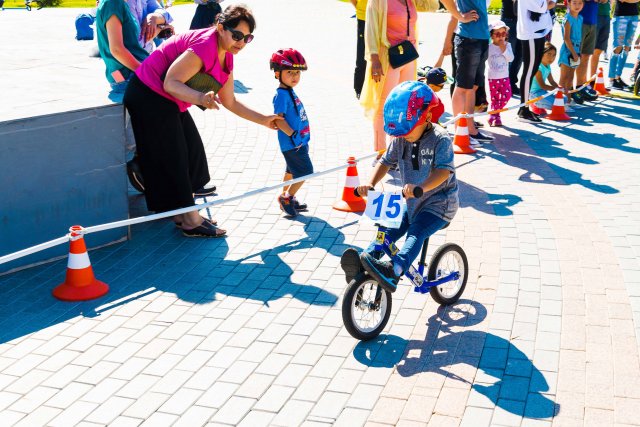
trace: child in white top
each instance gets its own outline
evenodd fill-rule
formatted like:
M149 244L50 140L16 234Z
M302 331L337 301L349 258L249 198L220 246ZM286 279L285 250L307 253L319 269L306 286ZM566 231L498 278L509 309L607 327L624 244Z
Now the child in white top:
M488 77L492 110L499 110L505 107L512 95L509 74L509 63L515 58L510 44L507 40L509 28L503 21L496 21L489 25L490 33L492 42L489 46L488 51ZM490 126L502 126L500 113L490 114L489 123Z

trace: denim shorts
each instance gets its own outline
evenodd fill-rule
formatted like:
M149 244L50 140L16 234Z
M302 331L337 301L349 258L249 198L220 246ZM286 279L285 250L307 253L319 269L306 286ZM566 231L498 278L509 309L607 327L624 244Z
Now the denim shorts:
M110 93L109 93L108 97L112 102L117 103L123 103L123 98L130 79L124 80L126 81L110 83L111 89Z
M456 81L456 85L463 89L473 89L474 85L480 86L484 83L485 73L485 66L488 56L488 40L467 38L456 34L454 40L454 45L457 64L457 68L455 77Z
M313 166L309 154L309 146L308 144L296 149L294 149L282 152L286 162L286 173L291 174L295 178L305 176L313 173Z
M611 17L603 15L599 15L597 23L597 32L596 39L595 48L602 51L606 51L608 43L610 33L611 23Z

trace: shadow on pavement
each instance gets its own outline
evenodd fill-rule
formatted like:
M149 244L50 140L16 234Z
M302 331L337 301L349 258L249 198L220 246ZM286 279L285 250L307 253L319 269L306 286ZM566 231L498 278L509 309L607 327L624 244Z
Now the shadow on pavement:
M466 329L481 322L487 315L484 305L468 300L462 300L451 306L440 306L436 314L429 318L425 340L409 340L393 335L383 335L369 342L360 342L353 351L354 357L365 366L390 368L395 366L400 376L407 377L424 373L435 373L452 380L468 384L473 389L487 398L496 406L511 413L528 418L550 418L559 412L559 406L544 393L549 391L549 386L543 375L520 349L509 341L493 334L478 330Z
M619 190L606 184L599 184L584 178L582 174L547 161L542 157L551 158L564 158L586 164L598 164L594 160L570 156L567 150L557 148L558 143L551 138L542 134L530 132L522 129L511 129L504 127L515 133L534 152L530 153L524 152L519 143L515 144L509 140L503 141L487 152L486 156L490 157L507 165L525 171L518 179L524 182L554 185L568 185L577 184L593 191L608 194L617 194Z
M84 302L62 302L50 295L53 288L64 281L67 259L0 277L0 344L80 316L93 317L156 292L174 293L180 300L195 304L203 304L215 301L217 295L227 295L261 302L266 305L283 297L291 297L310 305L333 306L339 300L335 294L312 284L297 282L293 276L293 270L279 255L300 249L320 248L338 258L346 247L343 232L321 219L309 216L297 218L303 223L307 237L262 251L238 260L227 259L230 250L227 239L191 239L183 237L172 221L157 221L136 226L136 239L123 244L91 251L90 256L96 277L110 286L110 292L102 298ZM87 239L90 246L90 234Z
M238 80L234 80L234 93L245 94L249 93L249 92L252 88L245 86L242 82Z
M632 141L610 133L599 133L595 136L593 132L586 131L569 125L560 127L554 124L548 122L544 122L539 126L544 129L560 131L567 136L583 143L597 146L602 148L613 149L635 154L640 153L640 149L626 145ZM618 117L607 115L606 120L607 124L611 124L616 126L629 128L635 130L640 129L640 124L625 120ZM580 162L588 164L596 164L599 162L591 161L593 163L587 162ZM596 113L596 115L605 115L602 113ZM574 159L567 157L571 160Z
M503 216L510 216L514 213L510 208L523 200L520 196L513 194L509 194L489 193L459 179L458 180L460 195L460 204L461 208L470 207L479 211L490 215Z

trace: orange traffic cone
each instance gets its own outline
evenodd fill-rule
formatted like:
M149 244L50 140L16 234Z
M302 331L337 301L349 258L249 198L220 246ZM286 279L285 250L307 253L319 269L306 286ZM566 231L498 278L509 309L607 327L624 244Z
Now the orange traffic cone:
M366 202L363 198L359 197L354 194L354 189L360 185L358 175L355 158L350 156L348 159L348 165L345 185L343 191L342 199L335 202L333 208L340 211L351 212L364 212L366 207Z
M548 119L559 121L566 121L571 119L565 112L563 90L558 90L555 97L554 102L551 113L545 117Z
M70 228L70 249L66 277L64 282L53 290L53 295L60 300L69 301L83 301L97 298L107 293L109 289L108 285L95 279L83 237L84 232L82 226L74 226Z
M477 151L471 147L467 121L466 117L460 117L457 122L455 134L453 142L454 146L454 152L457 154L471 154ZM467 114L465 111L461 114Z
M599 68L594 87L594 90L600 95L608 95L610 91L606 89L604 79L603 73L603 69Z
M533 103L530 106L531 113L532 112L540 116L546 114L546 110L538 107Z

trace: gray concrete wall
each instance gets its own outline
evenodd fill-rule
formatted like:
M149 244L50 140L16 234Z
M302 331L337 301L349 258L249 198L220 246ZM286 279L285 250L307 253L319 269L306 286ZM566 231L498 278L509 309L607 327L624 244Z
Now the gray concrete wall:
M128 218L128 206L124 140L124 109L120 104L99 107L8 121L0 122L0 256L26 248L64 235L72 225L90 226ZM11 270L65 255L69 246L65 244L0 266L0 274ZM127 238L128 228L120 228L88 235L86 241L88 247L100 246Z

